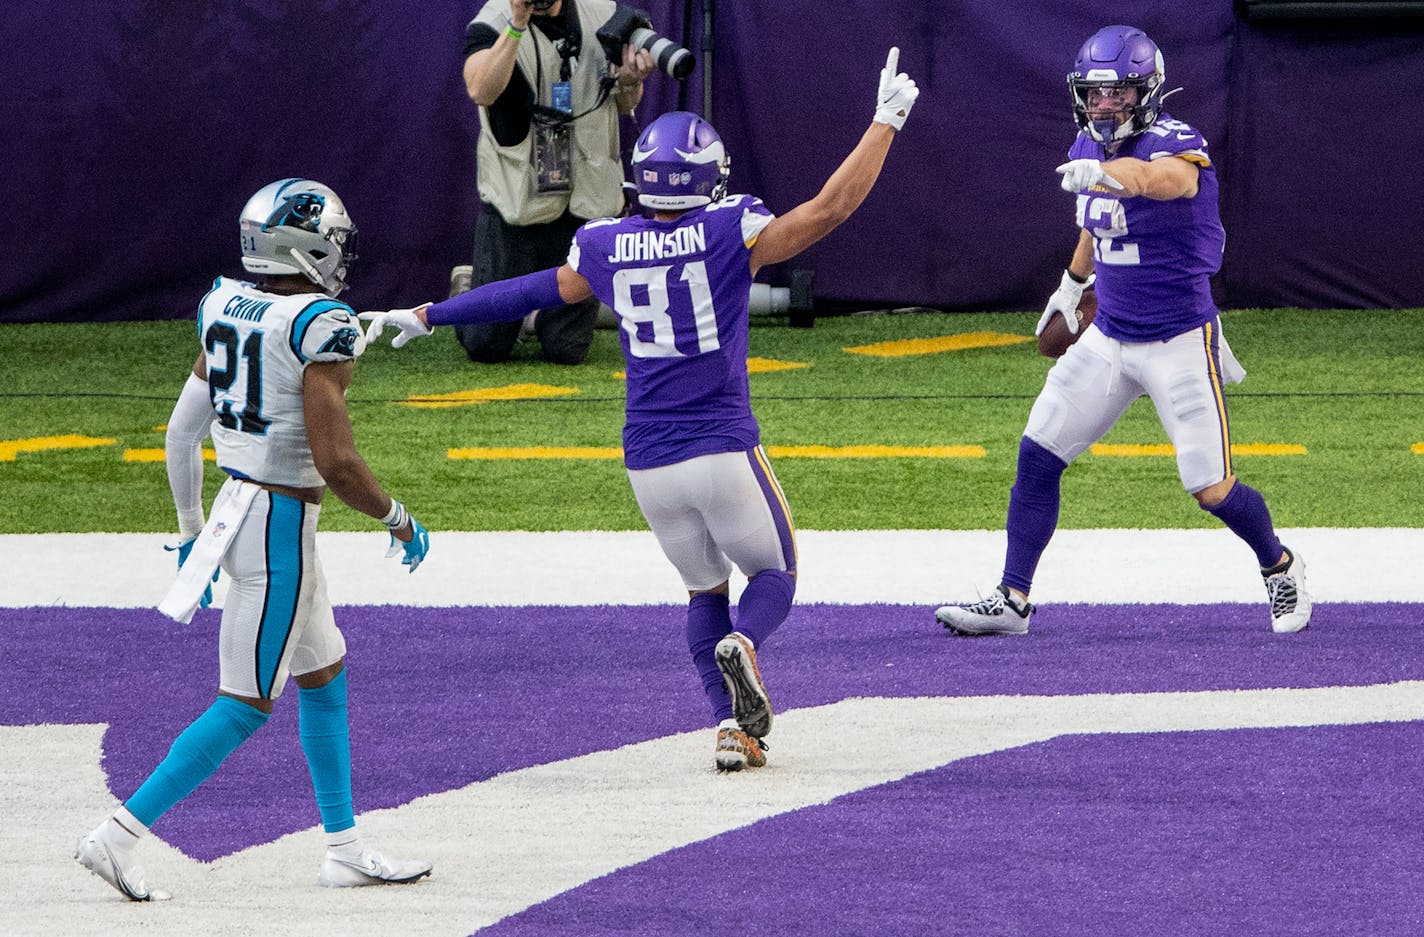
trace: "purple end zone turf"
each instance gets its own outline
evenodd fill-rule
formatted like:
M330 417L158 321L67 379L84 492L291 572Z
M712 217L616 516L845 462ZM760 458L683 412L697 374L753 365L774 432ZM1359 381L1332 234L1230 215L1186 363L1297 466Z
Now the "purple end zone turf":
M1406 933L1424 921L1424 905L1407 878L1424 860L1416 792L1424 779L1414 725L1067 738L965 761L686 847L578 888L494 926L493 933L630 933L707 932L725 926L729 915L760 917L759 929L777 933ZM356 810L388 807L515 769L708 725L710 716L685 650L681 607L433 609L350 607L336 610L348 640ZM1043 609L1026 638L953 639L919 606L798 606L760 655L762 667L780 711L858 696L1061 694L1369 684L1420 678L1416 634L1424 605L1319 605L1312 628L1295 636L1271 635L1264 604L1196 606L1057 606ZM144 609L0 609L0 672L11 689L5 724L106 722L104 766L114 795L128 796L215 692L216 612L182 626ZM157 823L154 832L195 858L209 860L319 822L296 735L296 691L289 685L274 717L216 776ZM891 736L856 743L894 745Z
M478 932L499 937L576 933L583 937L752 932L813 937L838 934L1132 937L1147 935L1416 935L1424 921L1424 897L1417 888L1424 806L1415 794L1424 783L1418 724L1292 729L1069 737L963 761L727 833L607 875ZM861 744L895 744L888 737Z

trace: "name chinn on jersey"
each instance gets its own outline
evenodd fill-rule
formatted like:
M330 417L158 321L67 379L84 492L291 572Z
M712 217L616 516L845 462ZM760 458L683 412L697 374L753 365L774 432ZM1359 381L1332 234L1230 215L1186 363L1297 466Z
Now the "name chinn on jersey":
M229 476L296 487L313 487L325 484L315 466L306 435L301 379L308 363L349 361L359 354L363 346L359 322L350 306L318 293L288 295L264 292L251 283L219 277L200 304L196 326L207 366L209 394L216 418L211 431L218 464Z
M1078 225L1094 236L1094 259L1098 305L1096 324L1106 335L1127 342L1159 341L1198 327L1218 316L1208 280L1220 268L1225 237L1219 214L1217 177L1203 136L1189 125L1164 114L1145 131L1126 140L1115 155L1151 161L1167 158L1187 159L1199 167L1199 190L1195 196L1164 201L1141 197L1122 198L1104 185L1079 193L1076 208ZM1103 146L1081 131L1069 151L1069 158L1107 159Z
M577 231L567 260L619 319L621 344L627 364L627 418L624 430L625 463L632 469L657 467L701 455L750 449L759 444L759 432L751 412L747 371L748 306L751 283L750 252L762 230L775 218L758 199L740 194L686 212L667 222L638 216L590 221Z

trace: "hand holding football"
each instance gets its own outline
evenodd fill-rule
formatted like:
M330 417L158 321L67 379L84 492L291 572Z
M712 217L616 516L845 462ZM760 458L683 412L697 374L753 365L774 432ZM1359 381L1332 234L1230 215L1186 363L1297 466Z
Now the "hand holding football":
M1090 288L1083 290L1075 312L1078 324L1077 334L1070 332L1063 315L1055 315L1051 317L1038 337L1038 350L1041 355L1056 359L1066 352L1069 347L1080 338L1095 316L1097 303L1095 291Z

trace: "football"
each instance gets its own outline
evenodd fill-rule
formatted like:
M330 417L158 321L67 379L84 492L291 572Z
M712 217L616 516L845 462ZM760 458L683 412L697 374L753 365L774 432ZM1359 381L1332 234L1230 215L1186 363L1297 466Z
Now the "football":
M1082 335L1095 316L1097 305L1095 292L1090 288L1083 291L1076 312L1078 323L1078 333L1070 333L1063 316L1054 314L1038 338L1038 350L1041 355L1051 358L1059 358Z

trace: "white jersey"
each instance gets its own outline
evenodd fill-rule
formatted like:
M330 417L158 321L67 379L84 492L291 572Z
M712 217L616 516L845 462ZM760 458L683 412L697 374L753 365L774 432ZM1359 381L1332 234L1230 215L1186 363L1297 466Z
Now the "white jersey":
M215 413L212 435L218 466L233 477L296 487L316 487L324 483L315 466L307 438L303 404L303 371L312 362L340 362L354 359L365 348L359 322L350 307L319 292L289 295L262 291L251 283L219 277L200 304L198 314L198 334L206 359L209 392Z

